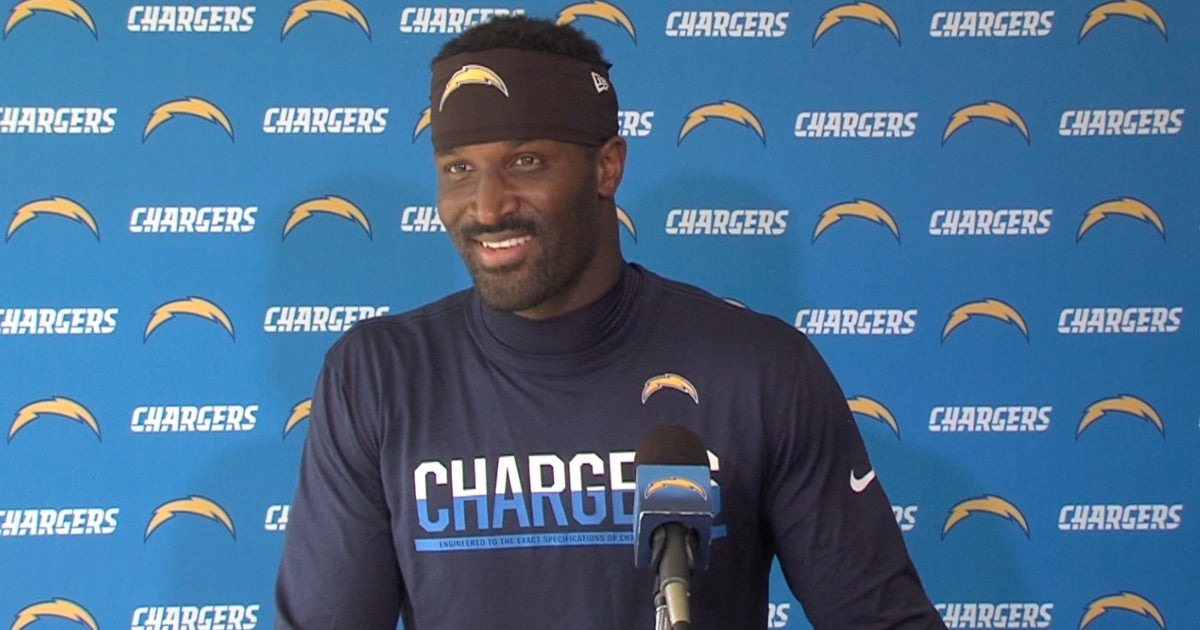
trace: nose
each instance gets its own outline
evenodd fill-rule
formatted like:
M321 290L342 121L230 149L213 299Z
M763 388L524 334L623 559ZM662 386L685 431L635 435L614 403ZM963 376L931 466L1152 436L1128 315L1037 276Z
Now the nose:
M475 193L476 220L482 224L489 225L499 224L507 215L515 213L519 205L513 190L510 178L502 171L494 169L484 169L479 173Z

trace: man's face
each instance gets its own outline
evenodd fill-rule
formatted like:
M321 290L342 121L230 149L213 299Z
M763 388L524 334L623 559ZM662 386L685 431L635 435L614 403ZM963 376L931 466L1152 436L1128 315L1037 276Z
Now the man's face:
M438 178L438 211L484 302L493 308L533 318L543 318L569 312L599 297L615 281L620 265L619 243L611 200L623 170L624 144L618 138L598 149L552 140L508 141L461 146L435 155ZM619 165L613 178L614 150L619 154Z

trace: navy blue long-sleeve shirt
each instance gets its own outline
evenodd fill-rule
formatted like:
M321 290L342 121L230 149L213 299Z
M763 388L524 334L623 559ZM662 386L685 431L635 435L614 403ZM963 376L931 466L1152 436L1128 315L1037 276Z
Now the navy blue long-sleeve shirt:
M489 310L470 289L409 313L360 322L329 351L316 390L278 578L276 628L393 628L400 617L408 630L447 628L653 628L653 574L634 567L632 541L633 448L648 428L661 424L686 425L704 441L719 494L710 567L692 575L690 603L695 630L760 629L766 624L770 564L777 555L788 583L816 629L943 628L922 588L840 388L810 341L785 323L728 304L712 296L630 265L612 290L590 306L551 320L533 321Z

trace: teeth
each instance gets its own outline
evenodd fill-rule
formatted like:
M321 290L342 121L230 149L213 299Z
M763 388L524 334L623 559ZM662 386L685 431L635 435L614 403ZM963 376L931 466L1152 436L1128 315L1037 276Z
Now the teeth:
M496 250L509 248L518 246L532 239L530 236L522 236L495 242L480 241L480 244L486 248Z

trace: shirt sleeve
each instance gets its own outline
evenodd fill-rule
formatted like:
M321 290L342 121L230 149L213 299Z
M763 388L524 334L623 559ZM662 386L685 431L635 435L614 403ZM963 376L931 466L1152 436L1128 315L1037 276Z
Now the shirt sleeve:
M380 475L378 427L371 425L379 415L356 407L356 397L346 385L354 381L337 359L337 347L327 358L315 389L301 462L298 485L290 512L276 584L276 609L275 628L312 630L334 628L395 630L404 591L392 541L389 512ZM371 397L359 395L357 400L370 404Z
M815 629L910 630L945 627L925 593L908 553L888 500L869 458L844 394L817 350L806 340L798 371L791 374L792 382L782 384L780 390L788 393L778 417L772 419L778 439L773 441L766 498L770 530L784 576Z

